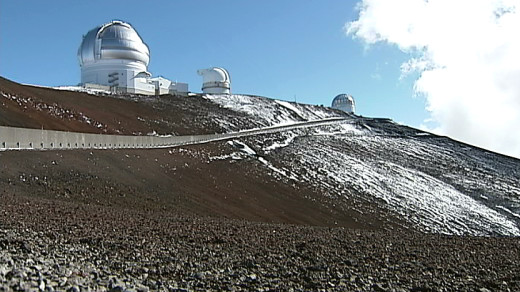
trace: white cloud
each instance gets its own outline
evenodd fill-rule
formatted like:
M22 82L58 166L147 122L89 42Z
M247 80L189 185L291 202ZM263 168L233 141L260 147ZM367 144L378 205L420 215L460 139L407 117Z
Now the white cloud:
M439 132L476 145L520 158L520 36L518 32L520 25L520 2L515 0L364 0L358 4L359 18L345 25L346 32L370 45L379 42L395 45L401 50L410 54L410 59L400 66L404 75L413 72L419 72L414 88L416 93L424 96L427 101L427 109L436 125L428 126Z

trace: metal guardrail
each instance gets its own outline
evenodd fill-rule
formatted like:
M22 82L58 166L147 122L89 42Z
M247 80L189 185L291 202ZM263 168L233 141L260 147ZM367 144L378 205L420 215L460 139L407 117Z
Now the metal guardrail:
M201 135L173 136L135 136L96 134L85 133L34 129L0 126L0 150L56 150L79 149L132 149L165 148L184 145L206 143L212 141L225 140L234 138L280 132L300 128L318 126L344 121L346 118L331 118L321 120L304 122L287 125L262 128L229 133Z

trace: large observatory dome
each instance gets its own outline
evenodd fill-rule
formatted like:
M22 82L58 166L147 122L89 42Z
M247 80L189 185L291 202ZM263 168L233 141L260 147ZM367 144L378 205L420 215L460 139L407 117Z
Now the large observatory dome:
M355 111L355 102L352 96L348 94L339 94L333 99L332 104L332 108L338 109L348 113L354 113Z
M130 24L122 21L112 21L89 31L83 38L78 51L78 57L81 69L81 84L85 87L101 89L119 93L143 94L148 95L175 94L188 95L188 84L175 82L162 77L154 77L146 70L150 60L149 49L137 32Z
M101 60L120 59L140 62L146 66L149 64L149 51L148 47L130 24L120 21L113 21L91 30L85 35L78 51L78 57L81 66Z
M81 69L81 83L85 86L90 86L93 84L106 87L113 91L146 94L155 94L156 90L155 85L148 79L152 75L146 70L150 59L148 46L143 41L134 28L128 23L121 21L113 21L90 30L83 38L81 44L78 50L78 57Z

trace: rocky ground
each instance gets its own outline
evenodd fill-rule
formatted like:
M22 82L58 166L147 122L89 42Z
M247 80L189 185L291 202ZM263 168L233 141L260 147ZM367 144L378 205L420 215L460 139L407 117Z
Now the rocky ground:
M115 208L9 195L4 192L1 196L0 219L0 290L91 291L142 291L159 290L182 291L234 291L238 290L257 291L514 291L520 290L519 238L478 238L420 234L403 230L374 231L336 227L319 227L285 224L266 223L180 214L150 212L121 208Z

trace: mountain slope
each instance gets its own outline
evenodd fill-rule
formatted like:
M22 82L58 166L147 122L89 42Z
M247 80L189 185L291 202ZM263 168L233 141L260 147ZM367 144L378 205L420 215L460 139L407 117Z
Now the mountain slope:
M60 188L71 189L70 179L59 178L44 168L56 161L61 172L77 173L86 177L103 178L110 190L127 195L129 189L135 189L132 204L140 204L142 194L150 193L161 198L158 205L162 205L169 200L184 201L183 209L198 213L254 220L333 225L392 228L398 226L426 232L480 235L519 235L520 212L519 161L398 124L386 119L374 119L350 115L327 108L243 95L224 95L177 97L104 96L19 85L3 79L1 83L2 105L0 119L3 125L104 133L139 134L197 134L234 131L342 116L345 121L331 125L295 130L169 150L148 150L103 152L75 151L54 154L64 161L51 160L49 153L29 152L22 155L42 163L38 166L20 164L10 168L5 164L2 176L9 183L25 176L38 177L42 174L59 182ZM53 191L42 191L28 179L28 189L7 185L5 190L42 195ZM77 179L72 194L92 192L89 180ZM19 158L17 153L2 153L2 160L15 164ZM118 199L113 203L123 205L124 199ZM100 170L98 164L111 171Z
M372 119L353 116L341 124L288 132L270 137L259 137L248 139L250 146L260 151L264 160L271 161L281 169L280 174L297 182L305 182L315 186L325 195L332 198L346 198L351 201L366 201L396 213L396 217L422 231L450 234L495 235L520 235L519 225L520 213L520 164L519 160L460 143L445 137L441 137L397 124L385 119ZM207 97L228 108L247 113L261 121L268 120L273 124L283 122L266 104L276 105L281 102L265 99L261 102L249 96ZM336 113L319 108L307 108L303 105L289 104L281 105L296 113L309 111L320 117L327 117ZM364 213L368 210L357 210ZM277 145L283 145L280 150Z
M382 119L363 118L321 107L291 103L248 95L172 97L108 96L21 85L0 78L0 125L129 135L194 134L235 131L333 117L344 117L343 121L327 125L166 149L0 151L0 290L93 291L252 291L516 291L520 290L519 237L488 236L484 237L470 235L518 235L519 161Z

